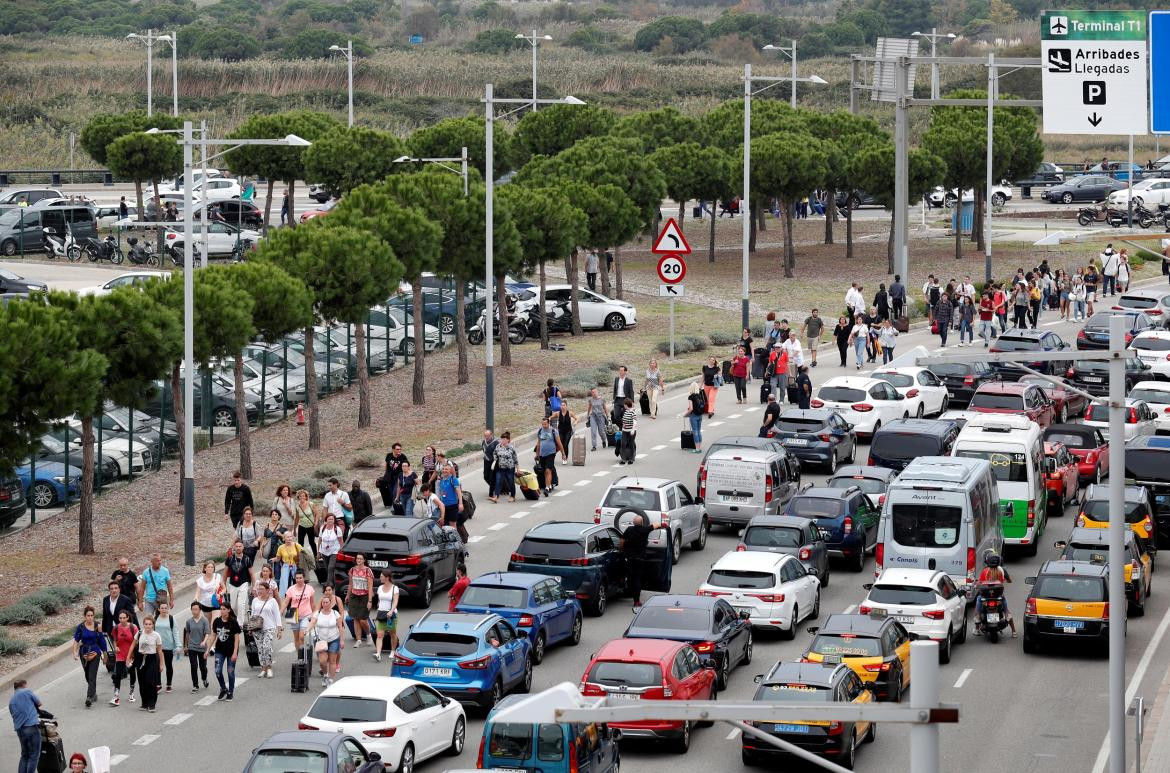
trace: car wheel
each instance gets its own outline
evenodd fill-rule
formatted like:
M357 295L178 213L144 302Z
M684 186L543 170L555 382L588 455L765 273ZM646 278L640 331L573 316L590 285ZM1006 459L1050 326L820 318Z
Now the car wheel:
M1099 464L1095 469L1094 474L1094 482L1099 485L1102 481L1102 477L1101 468Z
M749 767L755 767L759 765L759 760L755 753L741 747L741 761L744 766Z
M827 560L826 559L826 564L823 572L820 578L821 584L822 589L830 587L830 580L831 572L829 568Z
M398 773L413 773L414 762L415 762L413 747L409 742L403 750L398 769Z
M968 622L966 612L965 608L961 622L960 620L960 628L958 632L958 635L955 641L960 644L965 643L967 638L967 632Z
M858 573L863 572L865 561L865 536L863 533L859 538L862 548L858 550L855 558L850 565L851 570Z
M220 407L215 410L213 414L213 424L217 427L231 427L235 425L235 414L233 410L225 407Z
M672 540L672 565L677 565L680 561L682 545L681 538L681 534L674 534Z
M873 743L876 739L876 722L871 722L866 734L862 739L862 743Z
M432 576L429 572L425 578L421 591L418 596L418 601L422 607L429 607L433 598L434 584Z
M948 410L950 401L950 397L949 394L944 395L939 414L940 416Z
M799 611L798 606L794 604L792 615L789 626L781 631L781 638L788 640L795 639L797 622L799 618Z
M580 643L583 626L583 621L581 615L576 615L574 621L570 637L569 638L569 644L574 647Z
M701 520L699 536L692 542L690 546L692 550L699 551L703 550L706 544L708 531L709 531L709 524L705 517Z
M924 415L924 404L920 402L916 410L916 418L921 419Z
M448 752L449 756L457 756L461 754L465 745L466 735L466 726L464 717L458 717L453 730L452 739Z
M523 677L516 688L516 693L530 693L532 685L533 659L530 657L525 660Z
M691 721L685 721L682 730L681 734L674 744L672 749L679 754L685 754L689 749L691 741Z
M619 313L615 312L608 315L605 319L605 329L612 331L620 331L624 329L626 325L626 319Z
M813 609L808 618L811 620L815 620L819 618L821 601L821 595L820 588L819 585L815 597Z
M1144 199L1138 195L1133 198L1133 205L1135 209L1140 207L1144 207Z
M951 659L952 641L953 633L952 629L948 629L947 634L942 644L939 648L938 653L939 663L944 665L949 663Z
M404 338L399 347L400 353L404 356L415 356L416 352L416 346L413 338Z
M603 580L598 589L597 593L588 610L592 616L602 616L606 609L608 601L607 594L607 589Z
M835 449L830 451L827 467L828 473L831 475L836 472L838 463L836 452Z
M17 243L13 240L5 240L0 247L0 251L2 251L5 256L14 256L17 252Z
M439 327L442 333L448 336L453 334L455 330L455 319L452 315L444 313L439 316Z
M991 199L991 203L995 206L1003 206L1006 201L1006 197L1001 193L996 192L992 195Z
M1068 418L1068 412L1066 404L1062 403L1059 414L1059 423L1066 423Z
M845 460L844 460L846 464L852 464L855 462L856 452L856 444L855 442L851 444L849 453Z
M532 659L535 664L539 664L543 662L546 650L547 640L544 631L540 631L537 635L533 643L532 652Z
M1039 648L1035 640L1028 633L1025 629L1022 642L1022 649L1025 654L1034 654L1038 652Z
M717 689L722 690L727 688L731 668L729 656L726 656L719 661L717 670L716 685Z
M50 483L43 481L37 481L30 487L29 497L35 506L39 508L51 507L57 503L58 497L56 490Z
M850 737L844 754L838 761L841 766L848 770L852 770L855 768L857 743L856 733L854 732Z
M1070 192L1066 192L1061 195L1061 202L1065 204L1069 204L1073 202L1073 196Z
M741 665L747 665L751 663L753 655L754 641L752 630L749 625L748 630L748 636L743 656L741 661Z
M468 342L473 345L478 345L483 342L484 335L482 331L478 330L472 330L467 333Z
M910 415L908 411L904 411L902 418L904 419L908 419Z
M1132 601L1128 605L1128 614L1133 617L1141 617L1145 615L1145 599L1139 586L1138 594L1138 598Z
M889 694L888 698L889 702L900 703L902 696L902 675L900 669L891 673Z
M493 684L491 690L488 694L486 703L482 705L486 712L490 712L503 699L503 689L502 684L498 678Z

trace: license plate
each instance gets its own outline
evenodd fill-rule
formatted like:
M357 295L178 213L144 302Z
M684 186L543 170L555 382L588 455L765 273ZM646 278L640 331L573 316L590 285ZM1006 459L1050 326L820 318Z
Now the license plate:
M1103 377L1093 376L1084 376L1083 381L1090 383L1101 383L1105 380Z
M988 623L997 624L1000 620L1000 615L997 613L987 613L986 618Z
M916 619L914 616L896 615L894 619L902 623L914 623Z
M516 768L507 767L503 768L494 768L501 773L528 773L528 770L523 768Z
M450 668L424 667L422 671L423 676L449 677L453 675L453 670Z
M385 560L370 560L368 563L371 568L386 568L389 566L389 562Z
M773 725L773 732L796 733L806 734L810 732L810 727L806 725L781 723L777 723Z
M786 438L782 441L784 445L804 446L808 446L808 440L803 438Z
M738 612L746 612L750 614L754 611L752 607L736 606L732 607Z
M743 503L749 503L752 498L748 496L722 496L722 502Z
M632 702L640 700L640 695L636 693L631 694L629 693L614 693L612 692L607 694L607 699L613 702Z
M1066 633L1074 633L1084 628L1084 621L1058 620L1053 624L1057 627L1061 629Z

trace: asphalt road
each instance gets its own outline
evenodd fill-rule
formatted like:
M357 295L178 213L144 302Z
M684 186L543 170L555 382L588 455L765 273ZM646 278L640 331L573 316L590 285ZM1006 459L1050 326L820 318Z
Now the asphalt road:
M1018 639L991 644L971 635L942 670L942 700L961 705L961 723L942 727L943 770L1037 772L1090 771L1102 747L1106 730L1107 663L1103 658L1067 653L1024 656ZM119 772L187 769L240 770L256 744L273 732L295 728L320 684L315 678L310 695L290 694L288 678L292 644L279 640L275 680L260 681L243 664L235 702L216 704L213 694L190 695L185 663L176 671L176 692L160 697L158 714L140 713L135 703L109 708L110 680L101 677L98 704L86 711L83 680L73 660L61 662L33 678L31 686L60 719L67 754L101 744L110 746ZM464 482L480 504L472 523L471 576L503 568L525 529L550 518L589 520L607 482L622 474L675 477L691 485L699 457L678 449L684 394L677 390L660 402L660 419L640 421L638 463L632 468L618 468L611 453L590 454L584 467L562 467L560 489L538 502L494 505L488 502L477 464L467 464ZM1170 624L1170 594L1160 573L1145 617L1128 622L1127 677L1134 692L1152 699L1170 660L1162 635ZM603 618L587 618L582 643L577 648L554 648L535 672L534 690L565 680L578 681L589 658L602 643L619 636L630 619L628 601L613 605ZM737 734L724 725L699 730L688 756L667 759L685 771L739 771ZM796 659L810 638L803 632L791 643L757 633L754 664L734 672L720 699L749 700L753 692L752 677L778 660ZM908 768L909 729L890 725L880 727L876 743L860 748L858 770L900 773ZM705 578L709 565L736 543L733 533L717 528L701 554L686 550L674 573L674 591L691 593ZM731 386L721 389L716 418L704 421L704 437L754 433L762 413L759 404L737 406ZM1071 515L1051 521L1037 558L1009 557L1009 568L1016 581L1008 590L1010 604L1019 618L1028 587L1021 581L1057 552L1051 545L1072 527ZM852 609L865 595L860 583L872 580L872 558L860 575L835 566L833 581L822 597L822 615ZM472 713L464 755L421 763L427 771L474 766L483 719ZM625 769L650 772L665 753L652 744L623 745ZM343 674L387 674L387 663L374 663L367 648L343 650ZM833 349L812 372L815 384L841 372ZM899 348L938 342L921 331L903 336ZM1076 335L1071 325L1041 320L1070 340ZM820 482L825 474L809 470L803 481ZM422 612L411 608L402 615L408 625ZM445 608L445 595L439 593L432 608ZM5 758L12 757L16 746L5 741Z

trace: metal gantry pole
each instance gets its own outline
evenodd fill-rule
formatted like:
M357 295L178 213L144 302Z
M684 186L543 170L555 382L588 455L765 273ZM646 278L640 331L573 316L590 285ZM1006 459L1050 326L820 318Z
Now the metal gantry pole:
M494 428L494 338L492 309L494 264L493 192L494 184L493 162L494 146L494 120L493 85L489 83L485 85L485 237L485 285L488 296L485 317L485 428L490 429ZM500 309L502 323L505 317L505 309Z
M851 115L856 115L858 110L856 93L857 93L856 83L857 83L858 60L851 57L850 66L849 110Z
M538 98L537 87L537 32L535 28L532 32L531 48L532 46L532 69L531 75L532 81L532 108L534 112L537 110L537 102Z
M791 79L790 106L795 109L797 106L796 96L797 73L797 44L796 40L791 40Z
M1134 165L1133 158L1134 154L1133 143L1133 135L1130 134L1128 140L1128 164L1127 181L1128 205L1127 210L1128 214L1127 221L1128 226L1132 228L1133 222L1133 201L1132 192L1134 173Z
M939 99L940 83L940 66L937 61L933 61L931 67L931 99ZM935 26L931 33L931 53L932 59L937 56L937 29Z
M985 212L985 282L990 284L992 277L992 220L993 166L994 99L997 88L997 72L994 53L988 53L988 66L986 125L986 142L985 171L986 175ZM956 222L957 229L961 221L961 201L962 195L960 190L958 209L960 213ZM935 39L932 36L932 57ZM938 67L936 62L933 67Z
M910 706L926 712L940 704L940 668L938 660L938 643L934 641L915 641L910 644L910 658L914 684L911 692ZM939 725L932 723L911 725L910 734L911 773L938 773L940 764L940 740Z
M153 71L152 60L152 54L154 38L152 29L148 29L146 38L147 58L147 116L151 118L152 112L152 75Z
M183 287L184 319L184 376L183 381L184 403L184 456L182 486L184 513L184 561L187 566L195 566L195 513L194 468L193 386L194 370L193 333L193 229L192 225L193 151L192 121L185 121L183 125L184 201L184 238Z
M742 234L742 288L741 327L749 328L749 276L750 202L751 107L751 63L744 65L744 114L743 137L743 186L740 207ZM713 202L712 217L716 218L717 202Z
M1125 710L1125 641L1126 601L1123 568L1125 564L1124 533L1128 527L1122 515L1125 511L1125 346L1125 316L1117 315L1109 319L1111 359L1109 365L1109 439L1110 447L1109 510L1112 515L1108 524L1109 554L1108 594L1110 615L1108 632L1109 642L1109 661L1108 704L1110 749L1109 766L1110 773L1126 773Z
M463 184L463 191L464 197L467 197L469 192L468 185L468 166L469 160L467 147L463 146L461 149L461 173Z
M207 131L206 120L200 120L201 183L202 199L201 206L206 210L208 199L208 175L206 163L207 159ZM202 248L200 258L200 268L207 268L209 245L209 225L205 216L207 214L205 210L201 215L200 220L202 228ZM185 207L191 207L191 196L185 196Z
M908 149L907 110L909 57L899 57L896 62L895 73L896 96L895 147L894 245L895 273L903 277L904 281L909 282L907 238L908 178Z
M347 42L347 72L348 94L348 126L352 128L354 121L353 90L353 58L352 39Z
M177 30L170 32L172 51L172 112L173 116L177 117L179 113L178 108L178 81L177 58Z

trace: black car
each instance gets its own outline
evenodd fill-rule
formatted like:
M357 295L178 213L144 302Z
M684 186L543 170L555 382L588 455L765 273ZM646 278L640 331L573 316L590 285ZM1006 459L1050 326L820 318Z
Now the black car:
M253 229L257 230L263 227L264 223L262 212L254 203L233 199L213 201L207 205L210 220L221 219L229 224L240 228ZM198 220L203 210L196 210L194 219Z
M816 522L808 518L784 515L757 515L752 518L741 533L740 540L736 547L736 552L751 551L793 555L799 559L807 571L818 578L823 589L830 586L830 573L827 546Z
M10 479L0 479L0 530L10 526L25 513L27 506L23 486L19 478L14 477Z
M1097 202L1104 201L1111 192L1125 189L1127 184L1103 174L1092 174L1079 176L1048 189L1044 193L1045 199L1051 203L1071 203L1075 201L1086 201Z
M1006 352L1049 352L1072 350L1072 347L1052 331L1015 329L999 336L989 351L993 353ZM1033 370L1050 375L1059 375L1067 366L1067 361L1028 361L1022 357L1022 364ZM1000 362L992 366L1002 379L1015 381L1028 373L1013 362Z
M714 664L717 676L717 687L721 690L726 689L731 670L737 666L750 664L753 650L752 628L746 613L740 614L724 599L704 596L665 594L649 597L638 610L624 634L624 638L654 638L689 643L703 662Z
M763 438L756 436L725 436L707 445L697 471L695 490L697 491L701 488L703 472L708 458L714 451L730 448L747 448L785 453L788 478L794 485L799 483L801 474L799 461L784 445L780 439L775 437Z
M1073 362L1066 372L1066 379L1072 386L1095 395L1106 396L1109 391L1109 362L1102 360L1078 360ZM1151 367L1137 357L1131 356L1125 359L1125 391L1127 395L1136 383L1151 378Z
M202 378L196 379L193 385L193 422L200 426L212 425L218 429L229 429L236 425L236 400L234 387L228 382L213 376L211 380L209 415L206 422L203 415ZM173 399L165 400L165 414L163 410L163 404L158 391L165 388L170 399L170 382L156 381L143 411L151 417L157 418L161 415L168 422L175 422ZM246 413L248 423L253 424L259 420L261 406L259 394L245 389ZM274 397L266 407L266 411L269 416L275 416L281 411L279 403Z
M894 419L874 433L870 446L868 464L901 472L911 461L920 456L949 456L960 429L952 420L908 419Z
M853 463L856 453L857 437L851 425L834 410L822 409L789 409L782 412L770 431L772 438L780 439L786 451L802 462L825 465L831 474L839 463Z
M107 403L102 413L94 421L95 440L100 426L103 437L109 435L126 438L133 436L136 441L141 442L153 449L158 449L161 434L162 445L164 454L178 452L179 448L178 430L173 422L173 412L170 405L171 399L170 384L166 384L166 400L168 411L167 423L163 424L157 416L141 411L133 410L133 419L129 409L114 406ZM157 390L152 399L156 415L162 405Z
M866 192L855 189L847 193L844 191L837 191L835 197L835 202L838 208L843 209L855 209L861 206L872 205L882 205L875 196Z
M358 553L364 555L367 564L376 575L386 568L391 570L394 584L422 607L428 607L436 589L453 585L457 567L465 565L467 552L455 532L441 528L430 518L392 517L367 517L353 528L337 556L334 577L330 578L339 596L344 596L348 583L348 575Z
M27 279L4 268L0 268L0 294L26 294L34 292L47 292L48 288L46 283L36 280Z
M1134 481L1148 490L1153 500L1157 547L1162 548L1170 545L1170 440L1164 436L1139 436L1127 441L1125 451L1125 477Z
M1109 320L1116 315L1124 315L1125 344L1127 348L1135 336L1142 332L1149 330L1161 329L1161 323L1155 323L1147 314L1137 311L1100 311L1088 319L1083 329L1077 333L1076 346L1077 350L1100 350L1109 348Z
M886 493L890 485L898 476L898 471L890 468L874 465L848 465L839 468L836 474L827 479L825 485L830 488L845 489L856 486L881 508L884 504Z
M1050 162L1042 162L1031 176L1017 181L1013 185L1022 186L1053 185L1063 183L1066 174L1062 168Z
M995 372L987 363L979 361L970 363L944 363L931 365L930 370L940 379L944 382L950 394L950 405L957 408L966 406L977 389L984 383L998 379Z

